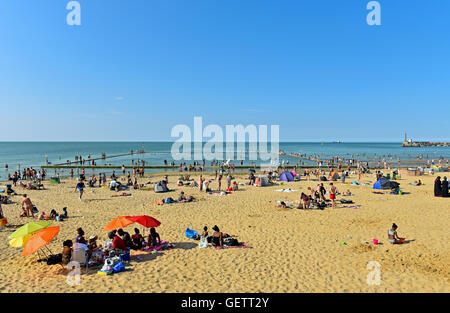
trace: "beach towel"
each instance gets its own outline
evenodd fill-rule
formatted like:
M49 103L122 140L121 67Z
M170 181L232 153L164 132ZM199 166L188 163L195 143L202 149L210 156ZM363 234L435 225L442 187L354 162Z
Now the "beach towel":
M170 244L168 241L162 240L160 241L160 245L152 246L148 246L143 249L145 251L160 251L170 249L175 247L175 245L174 244Z
M132 194L124 193L117 195L111 195L111 197L132 197Z
M226 192L224 191L222 192L209 192L208 195L215 196L225 196L231 194L232 194L232 192L226 191Z
M361 207L357 206L343 206L343 208L349 208L358 209Z
M221 249L238 248L252 248L251 246L245 243L239 243L238 245L234 246L227 246L223 245L222 247L218 246L215 246L215 249Z

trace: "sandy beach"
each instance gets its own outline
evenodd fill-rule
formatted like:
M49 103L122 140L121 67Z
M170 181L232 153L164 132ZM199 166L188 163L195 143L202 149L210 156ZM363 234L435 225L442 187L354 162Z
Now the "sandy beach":
M16 203L3 205L3 211L10 224L0 230L0 292L78 292L82 293L103 292L301 292L450 292L450 245L449 241L450 199L433 197L433 181L436 176L402 177L399 181L404 195L374 194L372 187L376 176L366 174L359 182L368 185L354 186L336 182L336 187L342 193L349 188L354 196L337 198L351 199L359 208L345 208L340 203L337 209L313 210L283 209L276 207L276 200L295 201L310 187L317 187L318 181L291 182L267 187L240 186L240 190L226 196L211 196L192 187L176 187L176 181L181 174L171 172L169 178L169 186L174 192L156 194L153 189L128 191L133 197L112 197L116 192L100 188L86 188L83 202L78 201L78 194L74 189L76 181L67 179L57 186L44 181L46 190L25 190L18 187L14 188L18 195L11 198ZM87 236L98 235L102 243L108 236L102 229L113 218L123 215L150 215L163 223L157 229L162 239L175 244L176 248L156 253L134 252L127 271L109 276L99 276L93 267L86 276L82 269L81 285L71 286L66 283L67 270L58 265L50 266L44 263L36 263L37 256L21 257L22 248L8 247L8 236L22 224L36 219L19 217L23 192L27 194L39 210L49 213L52 208L61 214L63 206L68 208L69 219L52 224L60 226L60 234L47 246L55 253L62 252L62 242L67 239L75 240L77 227L83 227ZM206 224L210 229L217 224L223 232L237 235L239 240L253 247L246 249L199 249L197 241L186 238L185 231L187 227L200 231ZM380 286L367 284L366 278L370 270L365 267L371 260L381 264L381 282ZM387 240L387 231L394 221L399 226L398 233L412 242L402 245L390 245ZM177 198L180 191L198 198L198 202L157 205L154 202L168 197ZM162 173L139 179L139 183L159 181L166 174ZM244 183L248 181L245 174L236 174L236 181ZM424 186L413 186L409 184L420 177ZM291 193L275 191L282 188L290 188L297 191ZM132 234L135 226L131 225L124 229ZM371 243L375 237L382 243L376 246ZM191 177L198 181L199 173L192 173ZM213 181L212 188L217 189L217 182ZM329 182L324 182L325 187L329 190ZM346 180L350 182L356 177L351 177Z

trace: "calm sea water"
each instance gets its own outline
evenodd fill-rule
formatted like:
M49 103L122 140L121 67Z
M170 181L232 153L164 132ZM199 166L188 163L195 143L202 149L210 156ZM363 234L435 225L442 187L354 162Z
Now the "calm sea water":
M21 169L28 167L38 168L46 163L46 155L51 164L63 163L69 160L74 161L75 155L85 158L90 154L92 158L101 156L101 152L107 155L123 154L133 150L145 149L148 153L137 155L131 155L103 160L98 160L96 165L105 165L109 164L116 165L131 165L131 161L143 160L149 165L163 165L165 160L172 162L171 152L172 142L146 142L142 143L134 142L0 142L0 179L6 179L8 172L12 173L17 170L19 165ZM369 160L386 157L386 159L396 163L398 157L402 160L414 160L420 154L425 158L433 159L446 158L450 158L450 147L437 147L405 148L398 143L290 143L280 143L279 147L287 153L294 152L310 155L318 154L324 159L336 156L348 158L358 155L360 159ZM297 163L298 159L285 155L282 159L289 160L291 164ZM250 164L247 154L244 164ZM67 175L67 171L59 174ZM4 168L8 164L8 171ZM186 160L188 164L193 161ZM245 149L248 150L248 142Z

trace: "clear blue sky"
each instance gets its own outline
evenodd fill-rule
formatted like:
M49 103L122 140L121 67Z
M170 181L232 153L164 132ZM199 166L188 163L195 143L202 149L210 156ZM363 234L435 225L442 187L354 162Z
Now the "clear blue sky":
M205 124L279 124L281 141L401 141L405 131L415 139L450 140L450 0L381 0L382 26L369 26L366 22L368 0L125 0L80 0L83 25L70 27L66 23L66 0L46 0L32 1L0 0L0 110L2 118L0 140L171 140L170 131L175 124L193 124L193 116L202 116Z

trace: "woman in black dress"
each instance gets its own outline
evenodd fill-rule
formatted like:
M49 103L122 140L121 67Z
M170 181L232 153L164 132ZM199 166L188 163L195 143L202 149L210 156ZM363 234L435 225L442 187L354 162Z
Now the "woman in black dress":
M434 193L435 197L441 197L442 195L442 186L440 178L440 176L438 176L435 181L434 188Z
M442 197L449 197L449 185L447 179L447 177L444 177L442 181Z

